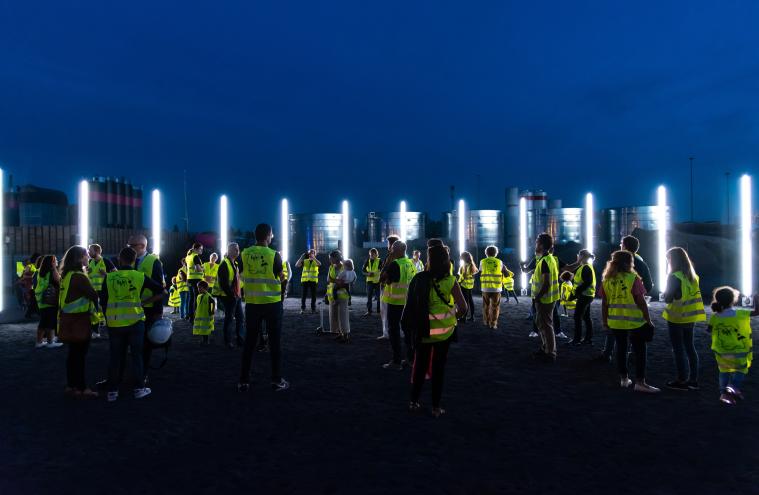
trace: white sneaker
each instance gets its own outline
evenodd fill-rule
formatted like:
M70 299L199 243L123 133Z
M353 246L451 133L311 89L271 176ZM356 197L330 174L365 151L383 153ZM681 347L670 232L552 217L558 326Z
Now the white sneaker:
M48 342L45 340L44 340L40 342L35 344L35 348L40 348L48 346Z
M147 387L142 388L134 389L133 394L134 392L134 398L137 399L141 399L151 394L151 389Z
M632 380L626 377L620 379L620 384L621 388L629 388L632 384L633 383Z
M56 340L55 339L52 343L48 343L47 346L49 348L57 348L63 346L63 343L59 342Z
M659 393L661 389L649 385L644 382L645 383L636 383L634 389L634 391L638 392L649 393Z
M117 391L112 391L107 393L107 401L109 402L113 402L117 400L118 398L119 392Z
M99 339L101 336L101 334L97 332L93 332L91 335L91 338L94 339Z
M532 331L529 333L529 337L533 338L538 337L538 333L534 331Z
M568 339L568 337L563 331L557 334L556 335L557 338Z

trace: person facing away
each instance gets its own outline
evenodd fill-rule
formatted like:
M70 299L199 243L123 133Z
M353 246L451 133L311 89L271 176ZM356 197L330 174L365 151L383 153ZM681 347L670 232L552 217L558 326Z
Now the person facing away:
M381 278L380 283L380 313L382 325L382 335L376 338L379 340L384 340L389 338L388 313L388 305L384 296L384 294L387 288ZM399 240L399 237L395 235L391 235L386 238L387 243L388 253L387 257L381 262L381 274L389 264L393 263L393 246L395 242Z
M202 262L200 257L203 251L203 247L201 243L195 242L187 253L185 260L187 271L187 277L189 293L188 300L188 317L191 322L195 314L195 306L197 295L197 285L199 281L203 279L203 271Z
M40 266L36 273L36 278L34 286L34 292L37 305L40 315L40 320L38 324L36 348L46 347L51 348L57 348L63 345L55 339L55 333L57 326L58 302L58 293L60 285L60 273L58 269L58 261L55 255L46 255L40 258Z
M560 305L564 311L564 315L568 317L568 310L574 310L576 306L576 301L572 296L574 291L573 278L573 273L566 271L561 273L560 278Z
M513 297L516 303L519 304L519 301L515 289L514 272L513 272L507 268L504 262L505 274L503 278L503 292L505 296L507 304L510 300L510 297Z
M468 315L470 315L470 320L473 321L475 320L473 299L472 294L474 286L474 277L479 271L474 262L471 254L467 251L463 251L460 256L460 265L458 275L458 282L461 290L467 303L468 313L466 313L461 317L461 321L466 321Z
M638 253L640 242L636 237L630 235L622 238L620 242L620 248L633 254L635 259L635 270L639 275L647 294L652 294L654 284L650 273L650 269L648 265Z
M501 292L504 282L505 277L510 273L501 260L497 258L498 254L498 248L492 245L486 247L485 252L486 257L480 261L479 275L483 306L483 319L486 326L494 331L497 327L500 314L500 306Z
M301 277L301 314L305 313L306 307L306 300L310 291L311 303L311 313L316 313L316 295L319 276L319 269L321 265L316 256L317 254L315 249L310 249L302 254L295 264L295 267L302 268Z
M209 293L209 285L205 280L201 280L198 284L198 294L196 302L196 315L193 323L193 327L192 331L193 335L197 335L201 336L201 344L205 345L209 344L209 338L214 329L215 302Z
M740 298L740 292L726 285L714 290L711 306L713 313L709 321L708 330L711 334L711 348L714 353L719 372L720 402L730 405L735 405L738 399L745 399L742 390L744 380L753 360L753 346L750 319L759 315L759 294L752 295L753 309L735 307Z
M362 272L366 279L367 297L367 312L362 316L366 317L372 315L373 302L376 298L376 307L377 313L380 313L380 287L379 283L380 275L380 263L378 249L372 248L368 252L369 256L363 266Z
M99 293L107 273L116 270L115 266L109 259L102 257L102 247L98 244L91 244L88 248L88 260L86 273L90 280L95 291ZM92 336L96 338L100 338L100 325L105 323L103 314L99 307L99 303L96 302L96 313L97 318L92 325Z
M557 357L556 344L556 337L554 331L554 311L556 302L560 299L558 280L558 259L552 255L553 239L550 234L542 233L536 238L535 247L535 255L536 263L531 279L531 292L535 309L535 323L541 338L542 344L541 348L533 354L536 359L553 362Z
M593 326L591 317L590 308L595 296L597 283L595 270L593 266L594 255L584 248L578 252L576 263L573 264L574 274L572 281L573 283L573 291L569 298L575 302L574 321L574 334L573 339L568 343L571 345L592 345ZM583 322L585 325L585 335L583 338Z
M220 264L217 274L217 284L215 288L217 292L217 296L224 309L223 333L225 345L231 349L236 345L239 347L243 345L243 332L244 318L241 297L241 287L238 264L240 252L238 243L228 243L226 254ZM231 329L233 321L235 325L235 344L232 341Z
M384 286L382 300L387 306L387 312L388 330L392 352L392 360L382 366L386 369L400 370L413 359L413 344L410 333L404 331L404 339L406 347L405 359L402 358L401 349L401 319L407 296L409 284L416 274L416 270L410 259L406 255L406 244L402 241L395 241L392 248L391 255L392 261L385 265L381 274L380 279Z

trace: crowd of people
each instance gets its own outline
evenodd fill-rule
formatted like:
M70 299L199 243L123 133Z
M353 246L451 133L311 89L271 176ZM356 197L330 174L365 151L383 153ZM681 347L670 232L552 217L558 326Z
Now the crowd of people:
M103 257L101 246L70 247L59 264L55 255L36 255L19 270L20 302L39 315L36 348L68 346L66 394L80 398L96 398L105 390L108 401L117 401L129 351L134 398L140 399L152 394L148 378L152 351L170 344L163 304L167 294L172 313L187 321L201 345L208 345L216 327L216 313L223 311L222 333L225 347L242 347L238 391L250 390L250 372L255 351L268 349L271 359L271 388L278 392L289 389L290 384L282 375L282 350L283 304L293 269L271 245L273 230L267 223L255 228L255 244L243 249L231 242L221 258L214 252L203 262L203 246L198 242L189 249L176 275L166 285L163 263L149 251L144 235L131 236L114 263ZM389 359L382 368L399 371L411 368L410 411L418 411L424 381L431 381L433 417L442 416L443 379L451 341L455 343L461 325L475 320L474 287L478 278L482 301L482 321L487 329L498 330L502 293L520 303L514 288L515 273L500 259L496 246L488 246L478 265L470 252L460 252L458 271L447 247L440 239L428 240L425 263L419 250L407 256L407 244L394 235L387 238L388 255L382 260L377 249L370 249L360 271L366 279L367 299L365 317L380 316L382 334L376 339L389 341ZM535 238L534 258L518 267L529 276L530 314L541 346L532 353L538 362L553 363L558 358L559 308L573 312L574 333L567 346L591 346L594 329L591 307L598 298L605 344L594 360L615 363L621 387L652 395L661 391L646 381L647 344L653 339L655 328L648 305L653 288L649 267L638 253L639 241L627 235L606 263L599 281L592 252L582 249L572 263L563 263L554 253L553 238L545 232ZM694 344L695 324L707 321L697 273L685 249L673 246L667 253L669 273L662 300L674 359L675 378L665 384L670 390L699 390L699 359ZM714 289L711 317L707 326L719 371L720 401L730 405L743 398L742 384L753 358L750 318L759 315L759 297L753 295L753 309L738 307L739 292L729 286ZM337 250L330 252L325 300L329 313L329 330L339 342L351 343L350 307L351 289L357 278L355 263ZM85 384L85 363L91 339L101 336L101 328L107 329L110 357L106 378L97 383L100 393ZM315 313L321 264L314 249L301 254L294 267L301 270L301 314L305 313L310 294L310 312ZM631 348L634 366L633 378L628 368Z

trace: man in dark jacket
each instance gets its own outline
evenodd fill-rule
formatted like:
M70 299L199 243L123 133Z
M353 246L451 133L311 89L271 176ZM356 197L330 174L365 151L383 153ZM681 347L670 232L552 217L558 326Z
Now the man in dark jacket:
M223 333L226 346L230 349L234 347L230 332L233 318L235 321L235 333L237 346L243 346L242 330L244 321L242 306L239 276L239 271L237 262L240 252L239 247L237 243L230 243L227 248L227 252L220 264L217 274L217 281L216 285L218 293L218 297L224 308L224 314Z

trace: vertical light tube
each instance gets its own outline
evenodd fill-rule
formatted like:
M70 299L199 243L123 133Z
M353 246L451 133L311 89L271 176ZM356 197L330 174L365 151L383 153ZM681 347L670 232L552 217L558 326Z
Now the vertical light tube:
M89 238L89 185L87 180L81 180L79 187L79 245L84 248L88 248Z
M663 185L658 187L657 192L657 227L658 233L657 254L658 276L658 287L661 299L666 289L667 273L667 262L666 258L667 244L666 238L667 232L667 202L666 189Z
M289 207L287 199L282 199L281 204L281 233L280 235L282 240L281 247L281 255L283 263L288 262L289 252Z
M527 259L527 230L526 207L526 198L522 197L519 201L519 255L521 263L526 263ZM527 274L521 271L520 276L520 287L525 295L526 294L527 286Z
M350 254L349 250L350 240L350 227L349 208L349 204L347 200L342 201L342 253L344 259L348 259Z
M407 242L406 236L407 238L407 206L405 201L400 201L400 238L403 242Z
M152 209L151 225L152 233L152 251L155 256L160 256L161 246L161 211L160 192L157 188L152 191L151 203Z
M592 193L587 193L585 199L585 244L586 248L589 252L594 253L594 202Z
M5 227L4 180L4 171L0 167L0 312L4 311L5 299L5 291L6 287L5 280L5 269L4 271L5 263Z
M226 195L222 195L220 198L220 248L219 252L223 253L227 253L228 239L229 226L228 209L228 200Z
M741 291L745 298L750 298L753 293L753 248L751 239L752 213L751 176L744 174L740 180L740 193L741 215L740 223L741 269Z

